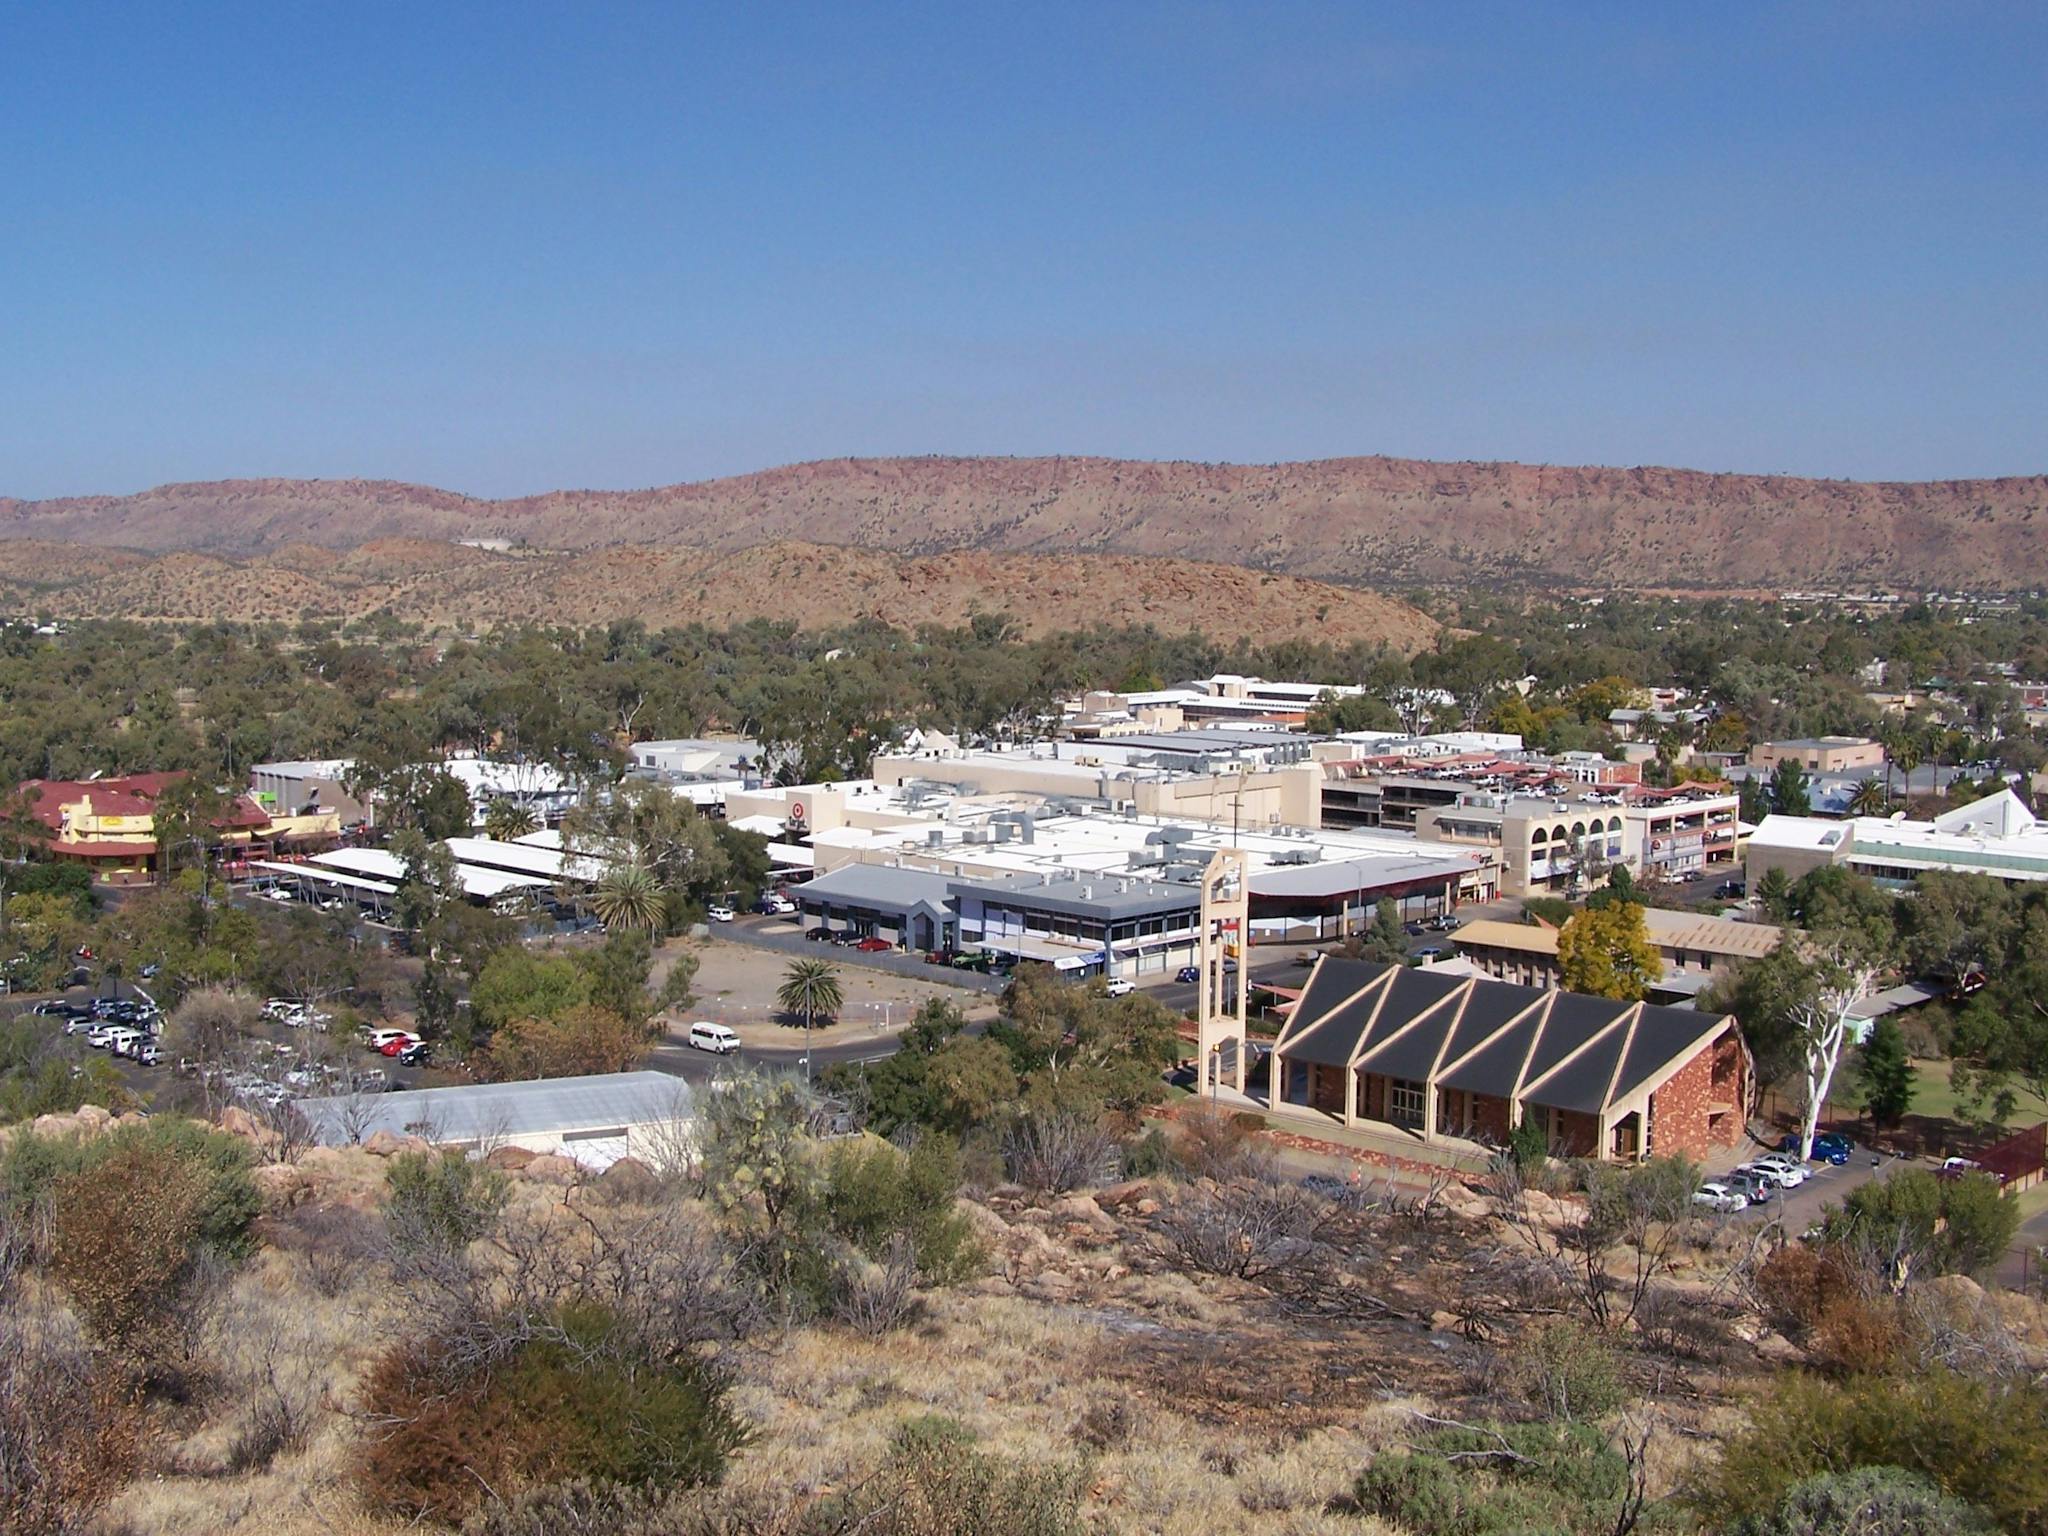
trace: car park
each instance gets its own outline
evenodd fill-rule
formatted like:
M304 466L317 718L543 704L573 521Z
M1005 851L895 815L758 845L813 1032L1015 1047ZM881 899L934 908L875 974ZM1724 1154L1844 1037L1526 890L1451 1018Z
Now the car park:
M884 939L874 936L869 936L859 940L854 947L861 953L886 953L894 950L896 946Z
M1721 1214L1732 1214L1746 1209L1749 1203L1746 1196L1719 1182L1708 1182L1699 1186L1692 1198L1692 1204L1702 1206Z
M735 921L736 915L734 908L723 903L710 905L706 911L707 918L712 922L727 923Z
M686 1037L687 1042L692 1048L717 1054L728 1054L740 1050L741 1042L736 1032L729 1027L712 1021L697 1021L692 1023Z

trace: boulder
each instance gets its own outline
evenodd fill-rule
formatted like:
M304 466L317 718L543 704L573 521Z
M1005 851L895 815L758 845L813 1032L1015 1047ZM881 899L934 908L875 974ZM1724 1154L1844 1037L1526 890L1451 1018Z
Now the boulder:
M604 1170L597 1182L607 1196L625 1202L642 1202L653 1199L659 1192L660 1184L653 1172L644 1164L633 1158L621 1158Z
M1062 1224L1083 1226L1093 1231L1106 1233L1117 1231L1117 1223L1102 1208L1097 1200L1087 1195L1075 1194L1056 1200L1050 1208L1050 1215Z
M532 1158L518 1171L522 1177L543 1182L562 1185L574 1184L582 1177L583 1171L578 1164L566 1157L554 1154L542 1154Z
M507 1145L495 1148L484 1157L483 1161L486 1166L500 1171L515 1172L527 1166L538 1155L521 1146Z
M1134 1204L1150 1194L1152 1190L1152 1182L1147 1179L1132 1179L1097 1191L1094 1198L1097 1205L1104 1208L1113 1208Z
M114 1116L110 1111L99 1105L87 1104L79 1107L74 1113L74 1117L85 1130L93 1132L103 1129L112 1123Z
M231 1105L222 1109L217 1118L218 1128L224 1132L257 1145L268 1145L277 1139L277 1133L260 1121L246 1109Z
M407 1150L407 1138L402 1138L387 1129L378 1129L361 1143L363 1150L377 1157L390 1157Z
M33 1123L34 1133L39 1136L64 1137L79 1134L84 1128L74 1115L53 1113L36 1117Z
M286 1164L267 1164L252 1170L251 1177L266 1210L284 1209L303 1202L311 1192L307 1177L299 1168Z

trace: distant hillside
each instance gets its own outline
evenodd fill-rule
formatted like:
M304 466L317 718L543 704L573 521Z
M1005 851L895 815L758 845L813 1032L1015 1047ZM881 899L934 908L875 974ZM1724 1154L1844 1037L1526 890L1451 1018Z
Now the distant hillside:
M512 539L554 549L657 544L723 551L788 540L927 555L966 549L1016 553L1171 556L1369 586L1424 582L1678 588L1841 586L2006 588L2048 585L2048 477L1886 484L1650 469L1567 468L1366 458L1253 467L1079 458L826 460L709 482L630 492L561 492L497 502L391 482L255 480L169 486L134 496L0 503L0 537L244 555L293 544L345 549L376 540Z
M1438 626L1416 608L1377 593L1186 560L999 555L966 551L909 560L888 553L784 542L731 551L625 546L564 555L505 553L419 540L383 540L344 553L297 544L248 558L182 550L153 558L94 548L0 541L0 597L16 608L68 617L264 621L358 617L381 610L421 624L477 629L524 622L587 624L637 617L652 627L698 623L720 628L762 617L815 628L871 617L906 629L929 622L957 627L977 612L1009 614L1025 634L1147 622L1173 634L1196 628L1217 638L1367 640L1411 652L1431 642Z

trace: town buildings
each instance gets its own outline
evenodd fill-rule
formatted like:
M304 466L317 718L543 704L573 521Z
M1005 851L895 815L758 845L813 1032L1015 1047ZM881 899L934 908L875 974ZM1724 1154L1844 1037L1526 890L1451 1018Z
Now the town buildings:
M1747 843L1746 865L1752 891L1763 874L1775 870L1794 880L1815 869L1838 866L1855 870L1891 887L1905 887L1929 870L1986 875L2012 883L2048 880L2048 828L2008 789L1926 820L1909 820L1902 814L1886 817L1855 817L1844 820L1778 815L1767 816Z
M154 773L76 781L32 780L21 786L22 796L48 835L29 850L36 856L79 863L87 868L96 882L115 885L145 883L155 877L161 865L159 806L166 792L189 776L181 773ZM198 848L219 847L239 858L331 845L339 831L339 816L332 810L316 805L267 808L249 795L232 796L209 827L184 833L195 846L181 856L195 858ZM174 848L173 862L182 855Z
M1772 953L1783 936L1778 926L1651 907L1644 909L1645 929L1663 964L1663 976L1651 986L1654 1000L1675 1002L1694 995L1739 964ZM1530 986L1554 986L1559 983L1558 930L1546 924L1482 920L1464 924L1456 933L1457 952L1491 977Z
M1886 763L1884 748L1880 743L1866 738L1842 736L1824 736L1755 743L1749 754L1749 765L1762 772L1769 772L1785 761L1795 762L1809 773L1832 774L1882 771Z
M1447 807L1417 814L1417 832L1425 842L1490 850L1498 861L1500 894L1517 897L1567 893L1603 885L1612 869L1625 868L1642 880L1686 880L1723 877L1736 870L1740 837L1737 795L1724 785L1686 784L1665 790L1627 784L1541 796L1467 788Z

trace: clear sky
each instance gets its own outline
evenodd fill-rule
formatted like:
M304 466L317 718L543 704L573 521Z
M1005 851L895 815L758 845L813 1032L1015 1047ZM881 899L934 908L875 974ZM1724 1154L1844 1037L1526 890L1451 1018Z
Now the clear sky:
M239 475L392 476L483 494L655 484L853 453L1065 453L1260 461L1369 453L1917 478L2048 471L2048 7L2032 1L1834 4L1562 3L898 4L304 3L95 5L0 4L0 495L52 496Z

